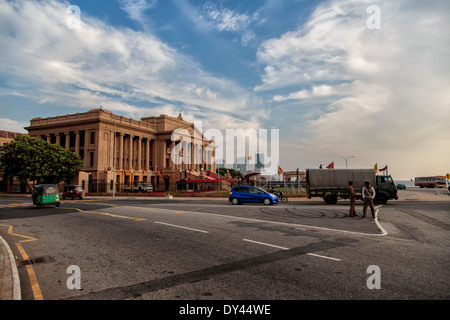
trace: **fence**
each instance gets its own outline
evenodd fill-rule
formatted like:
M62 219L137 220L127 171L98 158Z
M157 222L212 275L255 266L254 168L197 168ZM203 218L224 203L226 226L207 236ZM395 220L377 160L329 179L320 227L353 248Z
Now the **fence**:
M266 190L274 189L278 191L282 191L286 194L300 194L305 192L306 186L306 182L267 181L249 181L251 182L239 181L231 184L225 181L202 181L189 180L185 181L180 181L176 183L170 183L167 181L159 181L155 184L151 184L149 189L148 184L138 183L131 185L120 183L116 183L115 194L132 193L136 194L153 193L192 193L228 191L233 187L239 185L253 185ZM113 182L106 183L94 180L82 185L85 193L94 194L113 194ZM0 180L0 192L26 193L30 193L33 185L30 181L29 188L19 182L8 183L4 180ZM59 183L59 189L62 194L65 183ZM151 189L151 192L147 192Z

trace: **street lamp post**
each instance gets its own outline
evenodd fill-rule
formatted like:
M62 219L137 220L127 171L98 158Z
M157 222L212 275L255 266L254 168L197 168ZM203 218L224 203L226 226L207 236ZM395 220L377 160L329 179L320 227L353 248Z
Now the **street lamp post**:
M346 170L348 167L348 161L350 158L354 158L356 156L350 156L348 157L340 157L343 158L345 160L346 164Z

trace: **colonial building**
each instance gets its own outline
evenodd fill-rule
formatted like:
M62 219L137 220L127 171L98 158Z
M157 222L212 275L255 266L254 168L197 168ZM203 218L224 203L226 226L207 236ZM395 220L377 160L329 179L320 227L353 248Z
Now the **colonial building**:
M0 130L0 146L4 144L9 143L17 137L21 135L25 135L22 133L12 132Z
M144 117L140 121L117 115L111 112L100 108L91 110L87 112L46 118L35 118L30 121L30 126L25 128L31 136L59 145L78 154L85 161L82 170L78 176L73 179L72 183L81 185L91 192L101 192L112 193L114 183L114 171L116 176L116 191L121 191L124 186L137 186L141 183L152 183L156 190L174 190L177 181L184 179L201 179L209 180L208 171L215 172L214 150L210 147L214 142L210 140L205 140L192 123L183 120L181 114L176 118L165 115L154 117ZM200 161L177 164L172 162L171 153L177 142L171 140L172 132L177 129L183 129L190 134L192 138L184 141L189 143L188 152L193 153L189 159L194 159L194 153L201 154ZM194 136L201 138L195 140Z
M5 191L11 192L14 190L14 186L15 186L19 187L20 183L16 178L10 180L4 179L3 172L0 172L0 191L7 192ZM12 132L1 130L0 131L0 147L1 145L9 143L17 137L25 134L23 133Z

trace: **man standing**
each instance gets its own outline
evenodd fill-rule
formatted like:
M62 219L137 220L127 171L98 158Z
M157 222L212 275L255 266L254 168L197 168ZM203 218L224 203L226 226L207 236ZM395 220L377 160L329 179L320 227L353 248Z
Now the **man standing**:
M365 185L362 190L362 195L364 203L363 216L364 217L366 216L367 206L370 206L373 218L375 218L375 210L373 202L373 200L375 197L375 190L374 188L370 186L370 181L366 180L365 181Z
M356 201L355 192L353 185L353 181L349 181L348 183L347 192L349 197L350 203L350 208L349 215L350 217L354 217L357 216L355 208Z

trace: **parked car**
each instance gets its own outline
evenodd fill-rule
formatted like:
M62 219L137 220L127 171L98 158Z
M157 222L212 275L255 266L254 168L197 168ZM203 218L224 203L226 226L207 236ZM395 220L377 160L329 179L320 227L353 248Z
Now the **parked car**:
M248 186L240 186L232 188L229 197L229 201L234 205L245 203L264 203L264 205L269 205L278 203L278 198L277 196L262 189L256 187Z
M66 185L64 188L62 198L64 199L69 198L73 199L75 198L79 198L81 201L83 197L83 190L81 186L75 185Z
M397 188L398 190L402 189L406 190L406 186L403 184L397 184Z
M150 183L141 183L143 184L126 186L124 188L124 192L128 192L133 193L141 192L144 193L153 192L153 185Z
M142 183L141 190L141 192L153 192L153 188L154 189L152 184L150 183Z

